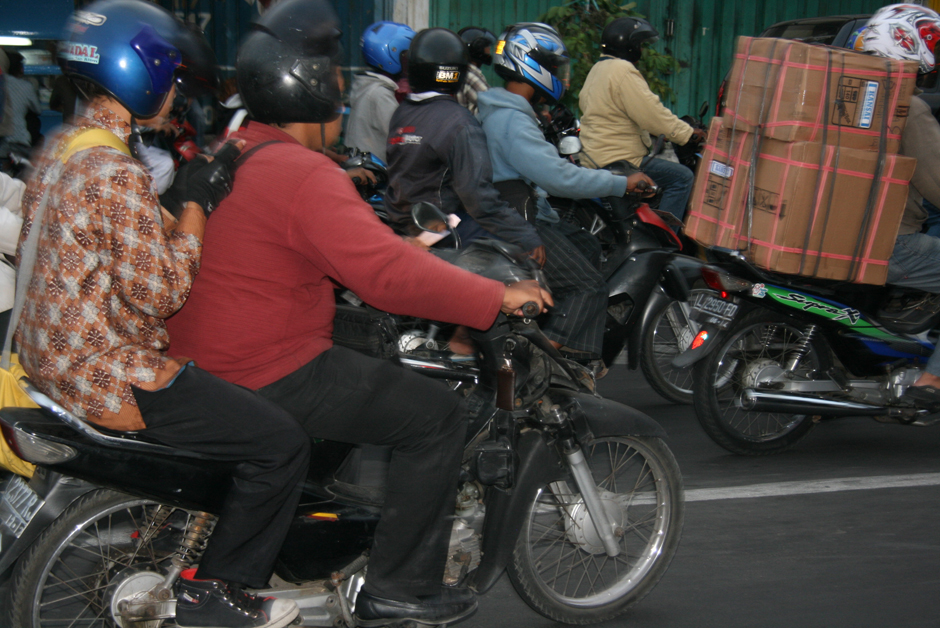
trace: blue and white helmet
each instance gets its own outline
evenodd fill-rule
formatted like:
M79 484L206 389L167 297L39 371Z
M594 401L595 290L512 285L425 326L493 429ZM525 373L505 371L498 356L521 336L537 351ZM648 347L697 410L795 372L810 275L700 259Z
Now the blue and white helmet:
M520 23L513 26L499 37L494 54L494 70L503 80L524 82L530 85L551 104L561 99L569 84L570 59L562 39L552 27L542 23Z

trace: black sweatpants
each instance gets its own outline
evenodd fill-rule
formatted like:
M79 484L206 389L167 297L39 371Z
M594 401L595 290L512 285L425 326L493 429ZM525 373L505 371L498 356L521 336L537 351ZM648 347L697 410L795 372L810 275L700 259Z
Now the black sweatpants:
M303 481L308 471L310 445L305 432L292 416L254 391L229 383L189 364L170 387L155 391L132 389L147 427L140 433L147 438L174 447L204 454L223 460L237 462L232 483L197 573L199 579L220 579L259 588L266 585L297 506Z
M303 425L309 436L343 442L391 446L386 496L371 552L365 589L376 596L415 602L417 596L440 593L454 513L457 484L467 418L461 399L442 384L386 361L376 359L336 345L296 371L258 391L285 409Z

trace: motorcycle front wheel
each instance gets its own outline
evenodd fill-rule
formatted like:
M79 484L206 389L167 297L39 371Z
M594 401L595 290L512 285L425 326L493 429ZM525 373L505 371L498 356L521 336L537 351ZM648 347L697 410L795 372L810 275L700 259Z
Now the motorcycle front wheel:
M139 628L169 628L177 624L171 619L135 621L121 619L121 600L133 599L136 594L142 595L160 583L174 553L178 548L191 513L147 500L105 490L98 490L83 496L65 510L55 522L49 526L20 560L11 579L7 617L15 628L45 628L80 625L84 628L112 628L123 625ZM158 603L150 608L158 614L171 615L165 604Z
M604 437L583 444L583 451L606 511L616 525L620 554L613 558L607 554L572 478L542 486L530 506L526 522L517 539L508 573L516 591L534 610L553 620L569 624L589 624L608 620L619 615L646 596L663 576L679 546L684 516L684 501L681 473L669 448L658 438L622 437Z
M709 437L727 450L737 454L759 456L779 453L788 449L805 437L815 424L813 416L749 411L738 406L737 399L743 390L760 388L762 384L780 375L803 343L805 326L797 319L756 308L729 329L727 338L719 347L694 366L694 406L697 418ZM828 370L831 363L828 346L816 335L806 346L806 351L793 375L795 379L807 379Z

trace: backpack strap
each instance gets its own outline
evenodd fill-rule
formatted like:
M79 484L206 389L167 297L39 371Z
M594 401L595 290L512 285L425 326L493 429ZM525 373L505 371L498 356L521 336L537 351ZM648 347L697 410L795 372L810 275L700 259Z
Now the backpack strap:
M260 150L270 145L275 144L284 143L280 140L270 140L261 143L244 152L237 157L233 168L237 171L250 157Z
M131 155L130 148L113 133L107 130L99 128L89 128L76 135L69 143L58 157L64 164L77 152L98 146L104 146L116 149L129 156Z

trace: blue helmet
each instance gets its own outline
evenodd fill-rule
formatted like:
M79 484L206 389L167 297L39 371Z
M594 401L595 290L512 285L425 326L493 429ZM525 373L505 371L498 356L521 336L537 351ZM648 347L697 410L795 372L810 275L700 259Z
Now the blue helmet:
M567 88L569 81L569 59L566 48L557 32L550 26L540 23L520 23L511 27L499 37L494 54L494 70L503 80L525 82L535 88L536 94L544 96L551 104L561 99Z
M407 51L415 34L414 30L407 25L388 21L382 21L370 25L364 32L361 39L361 45L364 59L367 64L388 74L393 75L400 74L403 69L401 59L402 52Z
M172 42L182 33L182 23L171 14L155 4L141 0L99 0L74 13L66 26L65 35L59 45L59 62L65 76L87 80L105 90L137 118L150 118L158 113L173 85L176 71L182 60L182 53Z

